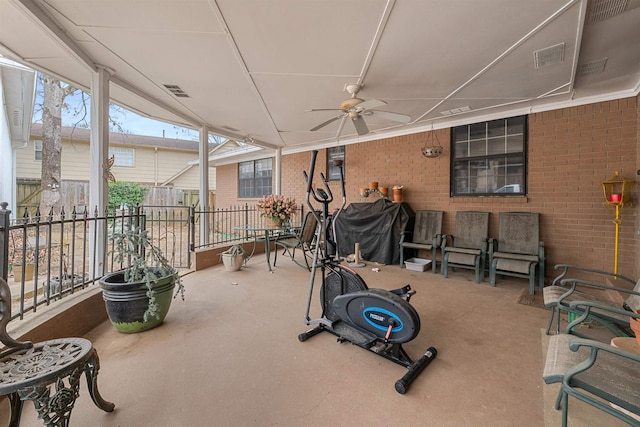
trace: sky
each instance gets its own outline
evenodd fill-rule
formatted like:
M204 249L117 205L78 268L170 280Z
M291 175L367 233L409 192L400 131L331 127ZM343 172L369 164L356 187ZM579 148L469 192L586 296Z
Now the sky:
M120 124L123 130L111 128L111 130L117 132L123 131L131 134L191 140L199 140L199 132L194 130L181 127L168 123L150 119L139 115L131 111L123 109L119 107L115 108L112 107L110 113L111 119ZM83 122L77 123L84 114L82 109L83 101L82 93L78 91L73 94L66 97L64 103L68 106L64 110L62 116L62 122L63 126L71 126L88 127L90 118L88 114L86 115L87 119ZM33 118L33 122L41 123L41 108L43 96L43 92L40 79L38 79L38 87L36 93L36 106ZM86 94L85 98L89 107L89 98Z

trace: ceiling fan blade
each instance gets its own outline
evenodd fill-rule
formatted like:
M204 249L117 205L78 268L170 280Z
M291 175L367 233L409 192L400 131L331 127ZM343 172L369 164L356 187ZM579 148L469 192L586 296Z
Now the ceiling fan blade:
M370 99L362 102L353 107L360 111L361 111L369 109L372 109L386 105L388 104L384 101L376 99Z
M339 119L345 115L343 115L341 114L326 121L318 125L311 129L310 130L310 131L314 131L318 130L335 121Z
M411 121L411 117L407 115L396 113L384 111L375 110L370 112L374 115L381 118L402 123L408 123Z
M305 112L309 112L326 111L342 111L341 109L335 108L324 108L322 109L313 109L305 110Z
M362 116L358 115L355 119L352 119L352 120L359 136L364 135L369 133L369 130Z

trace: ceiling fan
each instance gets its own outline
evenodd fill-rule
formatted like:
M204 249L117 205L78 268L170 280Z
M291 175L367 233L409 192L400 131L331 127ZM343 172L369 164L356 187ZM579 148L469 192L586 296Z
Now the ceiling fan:
M374 99L364 100L356 96L362 87L362 85L356 84L350 84L345 87L346 91L351 94L351 97L343 101L338 109L318 109L306 110L311 112L320 111L340 111L340 114L314 127L309 131L316 131L339 119L350 118L352 121L359 136L370 132L363 117L364 116L374 115L389 120L406 124L411 120L410 116L402 114L384 111L374 109L386 105L386 102L378 99ZM340 133L342 126L341 124L338 134Z

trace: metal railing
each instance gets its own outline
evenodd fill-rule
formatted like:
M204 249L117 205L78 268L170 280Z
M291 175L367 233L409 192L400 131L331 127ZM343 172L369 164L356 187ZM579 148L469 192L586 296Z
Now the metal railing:
M38 209L32 217L27 212L20 220L10 223L10 213L5 202L0 207L0 275L10 284L12 295L12 318L23 318L26 313L36 312L39 306L47 305L94 283L105 273L119 269L123 266L114 263L108 238L99 239L98 236L106 236L114 230L137 225L144 227L144 216L139 208L112 214L95 212L91 215L86 209L79 213L74 207L70 215L66 213L63 207L57 216L52 210L44 217ZM9 281L9 272L13 279Z
M190 248L191 251L204 248L219 246L236 243L240 241L246 240L251 237L245 232L237 230L236 227L240 226L255 225L264 225L264 220L255 206L245 203L244 205L234 206L229 208L208 210L192 210L190 222L191 230L191 234L193 238ZM202 239L198 225L199 221L203 219L209 221L210 226L208 239ZM303 218L304 208L299 206L296 213L293 217L291 223L292 227L300 226L301 220Z
M226 245L248 240L252 237L236 229L237 226L262 225L264 221L255 206L246 204L225 209L196 211L195 207L175 206L139 206L101 213L96 210L90 213L86 207L72 208L70 214L63 208L55 215L53 209L46 215L42 215L38 209L32 217L26 210L20 218L11 222L7 203L0 203L0 275L11 285L12 299L12 318L22 318L27 314L97 282L103 274L120 269L122 265L114 263L112 241L108 238L111 232L135 225L147 230L155 245L160 248L171 264L180 270L191 268L194 250ZM204 220L209 222L209 234L206 239L201 238L199 223ZM293 218L291 226L298 226L304 214L301 207Z

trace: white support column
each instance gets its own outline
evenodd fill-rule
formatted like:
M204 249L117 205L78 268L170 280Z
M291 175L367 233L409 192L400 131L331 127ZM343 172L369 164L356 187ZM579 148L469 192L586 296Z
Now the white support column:
M108 202L108 186L104 174L103 166L108 158L109 132L108 122L109 116L109 84L110 78L109 74L105 69L100 67L92 76L91 99L90 163L89 192L89 212L92 217L96 209L101 217L104 213ZM105 237L103 226L92 221L90 231L90 278L100 277L105 273L104 259ZM94 235L94 228L97 224L97 228Z
M273 193L279 195L281 194L281 163L282 149L277 147L275 155L275 169L273 175L275 179L275 185Z
M200 128L199 161L200 166L199 171L199 197L200 211L205 212L209 210L209 171L208 148L208 127L204 125ZM200 244L204 245L209 243L209 221L210 215L206 214L200 214Z

